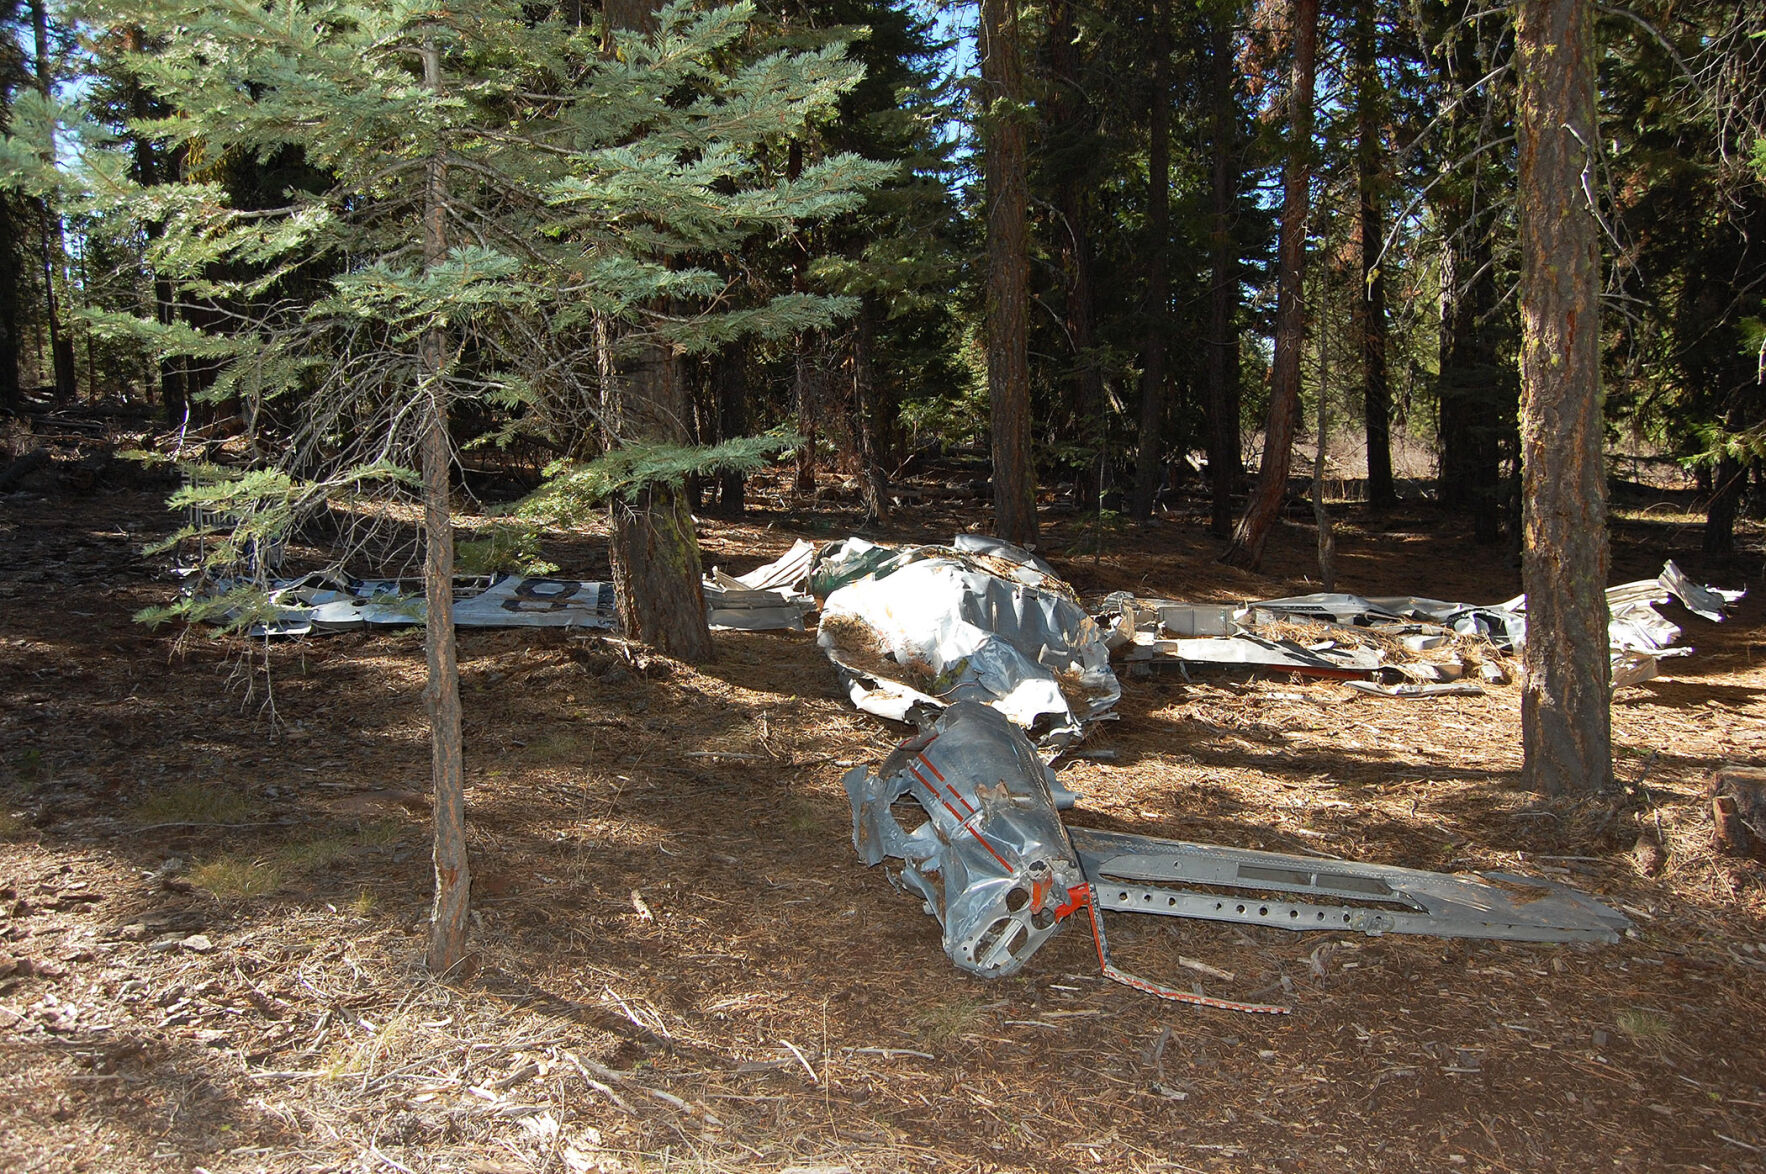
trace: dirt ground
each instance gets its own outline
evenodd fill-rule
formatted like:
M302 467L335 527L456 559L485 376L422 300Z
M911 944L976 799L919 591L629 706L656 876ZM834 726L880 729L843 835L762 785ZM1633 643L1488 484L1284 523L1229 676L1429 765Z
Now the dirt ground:
M842 773L880 758L907 732L853 710L809 633L720 634L717 662L699 669L556 631L481 631L462 634L477 971L441 984L420 969L429 882L421 636L409 630L257 645L139 627L131 613L170 598L169 557L140 550L175 527L161 486L68 453L0 504L0 1168L24 1171L1095 1171L1745 1171L1766 1168L1766 867L1713 857L1703 784L1720 762L1766 764L1766 613L1760 528L1736 560L1702 560L1696 520L1678 499L1635 490L1619 503L1612 581L1651 576L1672 556L1698 581L1753 590L1724 626L1670 609L1698 653L1613 699L1617 771L1631 798L1555 803L1519 790L1518 689L1418 702L1365 697L1334 683L1226 673L1125 677L1119 721L1103 726L1061 776L1082 797L1075 824L1444 870L1501 867L1571 882L1628 912L1637 934L1615 947L1553 947L1250 929L1115 916L1111 938L1126 968L1215 996L1288 1002L1285 1018L1174 1006L1101 979L1083 927L1069 927L1013 978L988 983L949 965L932 918L854 857ZM1051 503L1042 550L1088 600L1118 589L1205 602L1315 590L1311 528L1284 526L1261 577L1225 570L1196 513L1097 530ZM1378 515L1340 503L1340 590L1497 602L1518 592L1518 570L1426 504ZM742 523L703 522L706 559L738 574L778 555L798 536L824 541L855 531L858 505L831 482L819 503L764 499ZM932 541L983 522L981 504L927 482L917 506L872 539ZM606 573L603 539L558 534L547 552L572 577ZM1641 826L1659 835L1666 857L1633 851Z

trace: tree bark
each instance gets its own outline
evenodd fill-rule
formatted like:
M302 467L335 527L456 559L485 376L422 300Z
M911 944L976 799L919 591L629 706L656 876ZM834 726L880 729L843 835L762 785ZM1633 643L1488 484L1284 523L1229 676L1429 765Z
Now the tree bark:
M63 323L57 284L66 280L66 261L63 240L64 231L62 217L47 197L39 201L42 220L41 256L44 281L45 313L48 327L56 393L58 397L71 398L77 394L74 348ZM49 50L46 0L31 0L35 62L35 82L46 102L52 99L53 71ZM54 131L50 130L50 140L43 149L43 161L50 166L55 164Z
M1383 240L1384 152L1381 137L1384 121L1384 96L1378 70L1375 34L1375 0L1360 0L1356 10L1355 49L1357 124L1357 184L1358 188L1361 286L1356 302L1362 363L1363 407L1367 477L1367 501L1378 508L1396 503L1390 440L1391 397L1387 373L1387 323L1384 276L1378 261Z
M1606 488L1602 448L1597 227L1581 182L1600 137L1595 111L1594 6L1589 0L1522 0L1517 7L1519 197L1522 267L1520 287L1524 533L1522 568L1528 616L1522 697L1523 778L1529 787L1550 794L1602 790L1611 782L1610 671L1608 646Z
M746 434L748 430L746 348L740 341L725 345L711 360L711 382L717 410L719 440L728 440ZM718 478L718 504L720 511L728 516L739 517L745 512L745 476L736 470L724 470Z
M1324 485L1330 424L1329 403L1329 384L1330 368L1328 314L1321 315L1318 325L1318 395L1316 409L1316 444L1311 492L1311 504L1315 522L1317 540L1316 545L1322 591L1335 592L1335 563L1336 547L1333 522L1326 503ZM1327 265L1320 269L1318 305L1328 306Z
M854 424L861 494L866 506L866 524L886 523L889 517L888 478L879 458L876 420L881 407L874 363L876 309L870 297L864 297L855 318L851 335Z
M1711 493L1707 501L1706 518L1701 533L1701 552L1707 555L1719 556L1733 554L1735 550L1734 529L1746 486L1748 466L1732 452L1724 452L1715 465ZM1731 392L1731 405L1724 418L1725 429L1730 435L1741 431L1745 425L1740 400L1746 389Z
M1499 198L1484 173L1493 165L1473 159L1436 188L1435 203L1445 236L1437 390L1439 460L1437 498L1446 509L1472 514L1476 542L1493 543L1500 537L1501 460L1505 442L1513 444L1517 395L1512 364L1502 361L1497 336L1503 328L1494 247L1499 229ZM1472 25L1464 24L1441 32L1439 76L1452 93L1453 108L1446 116L1449 153L1468 156L1487 141L1499 119L1485 74L1503 60L1502 42L1479 36ZM1431 20L1451 19L1452 11L1442 8Z
M23 398L19 377L20 336L18 331L19 311L19 290L24 278L13 201L0 196L0 410L16 410L22 406ZM5 111L0 107L0 133L6 129L4 122Z
M1096 352L1093 257L1081 167L1075 163L1056 167L1056 205L1061 221L1056 234L1065 286L1064 324L1073 356L1071 415L1074 423L1070 441L1085 457L1078 475L1080 501L1094 505L1103 491L1102 478L1106 403L1102 376ZM1053 0L1049 8L1049 28L1046 49L1052 80L1048 107L1051 134L1059 136L1059 148L1070 160L1088 154L1086 146L1094 135L1093 117L1079 82L1081 64L1077 47L1072 0Z
M1263 458L1252 496L1222 561L1253 570L1260 566L1267 537L1279 515L1286 493L1293 439L1299 411L1300 361L1305 339L1306 313L1303 288L1311 161L1316 46L1319 0L1293 0L1294 57L1288 98L1289 148L1284 170L1284 202L1278 250L1278 296L1275 347Z
M1023 106L1025 99L1018 24L1018 0L982 0L977 51L988 109L984 125L988 271L986 319L996 535L1019 545L1033 544L1037 536L1028 367L1028 223L1027 136Z
M436 975L454 972L465 959L470 892L470 871L465 838L462 718L452 597L454 553L450 497L451 453L445 371L447 345L440 326L430 328L419 343L426 404L421 447L425 539L426 649L431 732L434 838L432 856L436 886L432 908L426 964ZM447 165L440 147L428 162L422 223L425 268L445 261L448 249L446 215ZM425 86L439 93L442 89L439 48L431 37L421 46Z
M691 513L681 487L654 482L611 502L610 552L617 610L625 635L690 663L706 663L716 656L707 622L702 587L702 566ZM644 341L624 362L604 364L604 414L609 445L687 442L691 406L677 360L664 343ZM654 30L657 0L608 0L604 9L609 21L608 53L616 51L616 34Z
M610 550L617 611L626 636L692 663L706 663L716 657L707 622L702 587L702 567L692 517L682 488L657 481L612 502ZM620 365L608 411L615 443L685 443L688 439L685 421L690 408L678 361L660 345L646 343L637 354Z
M1243 473L1240 437L1240 387L1237 320L1239 305L1238 257L1233 247L1232 228L1235 198L1240 177L1228 161L1239 159L1235 87L1238 74L1232 56L1232 28L1223 12L1212 16L1209 41L1212 111L1210 242L1210 309L1207 369L1210 435L1208 449L1211 498L1211 532L1220 539L1230 537L1232 526L1232 496Z
M1170 324L1169 306L1170 56L1168 0L1155 0L1151 16L1153 65L1149 117L1148 198L1145 249L1148 268L1146 291L1146 331L1142 353L1143 364L1135 488L1132 500L1132 515L1143 520L1150 516L1162 479L1161 423L1165 405L1166 347Z

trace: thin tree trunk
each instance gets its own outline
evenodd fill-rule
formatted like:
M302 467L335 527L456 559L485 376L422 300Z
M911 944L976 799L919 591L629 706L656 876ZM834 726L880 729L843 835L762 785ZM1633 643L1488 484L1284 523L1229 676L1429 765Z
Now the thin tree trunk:
M1071 416L1075 423L1070 441L1083 453L1083 467L1078 473L1080 501L1092 505L1103 492L1100 460L1105 444L1105 396L1101 369L1096 354L1093 257L1081 169L1075 165L1057 168L1056 205L1061 221L1057 235L1065 288L1065 326L1073 357ZM1094 137L1093 118L1078 80L1080 69L1072 0L1054 0L1049 9L1049 29L1046 50L1052 75L1049 115L1052 133L1061 136L1061 146L1070 157L1082 154L1079 143Z
M1522 397L1521 425L1525 508L1522 568L1528 615L1522 696L1523 777L1529 787L1550 794L1604 790L1612 780L1607 585L1608 558L1599 366L1598 243L1592 210L1585 205L1583 175L1600 140L1595 112L1594 5L1587 0L1523 0L1517 5L1519 209L1521 235Z
M1208 450L1211 496L1211 530L1217 538L1229 538L1232 527L1232 497L1242 473L1240 434L1240 390L1237 318L1239 303L1238 259L1233 247L1232 228L1234 199L1239 178L1228 161L1239 159L1235 89L1237 73L1232 56L1232 30L1224 12L1212 17L1209 43L1213 113L1210 228L1210 310L1207 369L1210 434Z
M1734 528L1746 487L1748 466L1732 453L1726 451L1716 464L1701 537L1701 552L1707 555L1727 555L1735 552ZM1732 404L1724 419L1726 430L1732 435L1744 428L1744 414L1738 401L1745 389L1732 393Z
M1390 440L1391 395L1387 375L1387 323L1384 274L1378 263L1384 233L1382 212L1384 199L1382 126L1384 122L1384 98L1379 74L1375 38L1376 0L1361 0L1356 10L1355 53L1357 121L1357 181L1358 185L1361 289L1356 301L1362 363L1365 442L1367 473L1367 501L1378 508L1396 503Z
M1131 513L1138 519L1149 518L1162 480L1161 424L1165 406L1166 348L1170 324L1169 305L1170 61L1168 0L1155 0L1151 41L1153 57L1152 88L1149 115L1149 179L1145 250L1148 268L1146 292L1147 329L1142 352L1143 363L1135 487Z
M877 408L877 384L873 359L876 310L870 298L862 301L854 322L852 336L852 372L854 396L853 410L861 492L867 511L866 524L888 522L888 478L878 458L875 419Z
M420 356L427 401L421 448L425 535L426 651L429 676L427 693L430 709L435 828L432 858L436 882L426 962L432 973L447 974L464 962L471 881L465 835L462 719L452 595L454 552L450 498L451 455L445 375L446 341L439 326L430 328L420 342ZM446 218L447 166L440 148L428 162L423 219L423 255L426 268L437 266L447 257L448 245ZM432 90L441 92L440 52L433 38L425 38L422 49L424 82Z
M57 287L58 281L65 281L64 229L61 215L46 197L39 201L42 220L41 258L44 281L45 313L48 326L56 396L71 399L77 392L73 343L65 332ZM47 103L52 99L53 73L49 50L46 0L31 0L35 59L35 79L39 92ZM54 131L50 129L50 140L43 149L43 162L52 166L55 162Z
M24 273L12 201L0 195L0 410L17 410L24 401L19 376L20 339L18 330L19 312L19 287L23 283ZM7 113L0 107L0 118ZM7 129L0 123L0 131Z
M818 365L823 335L821 331L807 330L796 335L793 348L793 405L801 440L796 450L795 492L801 497L813 497L816 492L818 425L824 398L821 393L821 371ZM808 292L808 261L812 250L808 229L800 229L792 236L793 252L792 288L794 293L802 294ZM802 143L794 140L787 147L786 179L795 182L801 174L804 162Z
M728 440L746 434L748 429L747 396L746 346L739 342L731 342L713 356L711 380L718 414L719 440ZM726 470L719 474L718 508L727 516L740 517L745 511L745 476L737 470Z
M1329 380L1328 313L1320 315L1318 327L1318 393L1316 417L1316 443L1311 494L1311 503L1317 534L1317 551L1322 589L1326 592L1335 591L1335 557L1336 549L1333 523L1325 501L1324 482L1330 421L1328 403ZM1327 265L1320 274L1318 305L1328 307L1326 280Z
M1255 489L1222 561L1250 569L1259 568L1268 535L1279 515L1286 493L1292 446L1299 409L1300 358L1304 343L1307 311L1304 302L1305 240L1308 214L1316 48L1319 0L1293 0L1294 59L1288 96L1289 150L1284 170L1284 203L1278 251L1278 298L1275 345L1263 459Z
M1019 545L1033 544L1037 535L1028 369L1028 227L1027 134L1022 106L1025 98L1018 25L1019 0L982 0L978 51L988 110L985 120L985 183L988 208L986 326L996 534Z

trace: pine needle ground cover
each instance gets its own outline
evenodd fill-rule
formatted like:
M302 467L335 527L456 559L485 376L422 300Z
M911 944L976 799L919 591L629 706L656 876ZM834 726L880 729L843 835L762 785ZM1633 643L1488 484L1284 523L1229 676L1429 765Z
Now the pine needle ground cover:
M1125 678L1120 721L1101 728L1061 779L1085 797L1072 819L1104 828L1435 869L1520 868L1574 883L1627 910L1641 933L1614 948L1561 948L1113 921L1120 964L1216 995L1292 1003L1283 1021L1171 1007L1100 979L1083 933L1063 933L1018 978L990 983L962 975L940 953L935 923L852 855L842 772L881 758L904 732L853 711L810 633L724 634L703 671L603 640L544 631L462 633L476 970L443 984L420 967L430 882L421 637L363 633L271 647L146 631L128 617L167 596L163 558L138 553L174 526L154 489L106 487L0 499L0 980L1 1120L8 1168L38 1171L1148 1171L1757 1170L1766 1097L1766 869L1711 855L1704 778L1720 761L1766 762L1766 612L1754 543L1751 565L1701 560L1696 530L1647 515L1617 524L1615 580L1650 574L1671 556L1698 579L1754 589L1727 625L1695 628L1698 655L1615 697L1616 775L1635 792L1626 807L1548 803L1520 790L1517 689L1417 703L1355 696L1337 684L1223 674ZM1043 552L1088 600L1119 588L1208 602L1309 590L1311 531L1278 528L1265 577L1220 568L1200 516L1163 520L1069 559L1084 520L1045 508ZM1339 502L1343 589L1499 600L1516 590L1509 563L1471 551L1464 528L1421 506L1374 518ZM818 501L786 499L783 469L754 484L746 521L702 523L706 562L739 574L790 545L852 533L863 507L831 481ZM924 543L985 522L981 506L928 479L921 508L872 539ZM571 575L605 574L605 534L588 527L544 536L545 555ZM1633 850L1646 827L1663 851Z

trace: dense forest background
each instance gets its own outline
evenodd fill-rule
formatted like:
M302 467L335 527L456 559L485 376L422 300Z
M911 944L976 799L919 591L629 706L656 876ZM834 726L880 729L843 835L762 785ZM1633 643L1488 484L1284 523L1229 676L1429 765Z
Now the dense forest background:
M1209 487L1216 534L1228 534L1247 471L1259 467L1277 329L1275 251L1295 107L1296 6L1287 0L948 5L839 0L760 4L716 51L730 63L831 46L864 71L834 97L740 143L748 182L796 184L806 166L848 155L885 165L858 181L862 203L741 234L677 232L654 262L721 274L715 289L629 289L619 299L703 328L680 355L682 441L706 445L790 425L803 489L828 464L858 478L874 513L890 508L889 482L930 445L974 446L1001 432L1027 448L1034 483L1075 503L1143 517L1186 481ZM1509 6L1484 0L1330 0L1318 6L1308 142L1299 434L1307 448L1328 437L1319 475L1360 483L1373 504L1423 492L1476 517L1481 540L1512 539L1518 521L1515 36ZM341 166L320 144L223 125L187 99L159 58L178 8L30 2L1 11L7 189L0 215L0 407L50 395L154 403L169 421L290 433L320 384L294 380L260 403L228 373L240 353L198 334L256 336L269 305L318 299L322 275L382 258L357 240L301 260L242 249L192 254L190 184L246 215L322 200ZM1601 217L1603 379L1609 448L1689 469L1708 500L1707 551L1729 549L1737 509L1766 499L1762 468L1766 191L1757 144L1766 97L1766 19L1756 7L1711 0L1641 0L1598 9L1600 137L1584 179ZM512 369L491 336L534 331L505 313L475 322L479 387L532 393L479 396L451 422L456 443L497 445L537 475L555 456L596 451L602 441L592 344L567 377ZM554 204L554 225L509 191L474 214L519 239L559 238L578 209ZM524 6L529 23L606 38L622 6ZM698 508L742 509L742 477L695 478ZM727 316L770 305L785 314L765 329L704 330L710 304ZM582 324L553 306L551 357L571 364L561 338ZM998 356L1001 312L1023 335L1016 367ZM529 81L557 92L575 81L536 62ZM663 225L686 201L662 191L647 220ZM826 312L791 315L789 295L827 298Z

